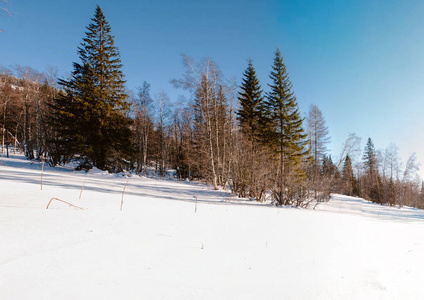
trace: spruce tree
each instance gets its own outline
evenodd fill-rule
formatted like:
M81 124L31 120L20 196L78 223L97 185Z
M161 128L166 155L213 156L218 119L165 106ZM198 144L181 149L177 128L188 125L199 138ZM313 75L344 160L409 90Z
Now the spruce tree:
M380 183L381 179L378 173L377 154L372 141L370 137L364 150L363 161L366 174L365 175L365 184L364 182L365 197L375 202L380 203L382 202L381 195L381 185Z
M356 184L356 180L353 173L352 163L350 158L347 154L343 167L342 174L343 183L344 193L350 196L356 195L357 191Z
M376 174L377 168L377 155L372 141L370 137L367 142L367 144L364 151L363 159L366 172L372 176Z
M271 91L267 94L264 106L264 113L261 119L261 132L262 142L270 147L279 157L279 173L277 177L277 184L275 196L278 204L290 204L290 200L284 200L283 197L286 189L286 185L289 175L297 177L303 175L300 165L307 153L306 146L306 135L302 127L303 120L300 115L296 98L292 89L292 84L281 54L277 48L270 77L273 83L269 85Z
M261 111L261 107L263 102L261 87L254 68L253 63L251 59L249 59L247 68L244 73L244 77L241 85L238 99L240 103L240 107L237 113L238 117L237 118L244 133L248 138L250 140L254 139L257 133L258 127L258 123Z
M391 177L389 182L388 189L387 202L388 202L390 206L392 206L396 204L396 191L395 184L392 177Z
M122 66L118 49L114 45L114 38L111 34L111 29L100 7L97 6L92 22L87 28L86 36L78 50L81 63L74 63L74 69L70 80L58 80L65 91L58 96L53 105L55 112L52 122L56 125L58 137L55 142L58 152L53 154L57 161L64 162L77 158L80 168L88 169L94 166L104 170L116 171L122 168L122 157L127 155L126 151L130 148L131 132L129 128L130 120L125 115L130 107L124 89L124 77L121 70Z
M238 98L240 106L237 112L237 117L240 126L247 146L243 158L244 164L240 164L245 168L240 169L240 175L238 179L242 187L249 192L249 197L256 198L260 201L261 197L257 182L258 174L263 166L260 166L258 156L260 151L257 146L258 139L259 121L261 116L263 103L264 99L262 95L262 91L251 59L249 59L247 68L243 74L244 76Z
M331 155L328 156L324 155L322 161L322 168L321 172L322 176L329 177L333 176L335 174L336 170L337 169L332 160L332 159Z

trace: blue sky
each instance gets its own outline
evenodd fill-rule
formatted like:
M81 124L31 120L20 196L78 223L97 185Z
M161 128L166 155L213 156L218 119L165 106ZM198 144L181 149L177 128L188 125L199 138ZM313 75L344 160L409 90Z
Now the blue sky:
M97 1L85 0L63 1L28 1L10 0L9 9L15 13L10 17L0 16L0 65L11 66L17 64L30 66L41 71L46 70L48 66L56 66L62 76L71 71L73 61L78 61L77 50L97 4L101 6L115 36L115 42L120 51L128 88L134 89L145 80L151 84L153 96L163 89L174 100L182 93L169 83L170 79L179 78L183 72L181 53L200 59L208 55L217 62L226 78L235 78L239 83L248 60L251 56L263 88L266 92L275 49L279 47L284 57L302 113L306 114L311 103L317 104L325 116L332 140L330 147L334 156L338 156L341 146L351 131L362 137L362 150L369 136L379 150L395 142L404 161L410 153L415 152L424 170L424 98L424 1L413 0L403 1L382 0L368 1L357 0L321 1L187 1L160 0L156 1Z

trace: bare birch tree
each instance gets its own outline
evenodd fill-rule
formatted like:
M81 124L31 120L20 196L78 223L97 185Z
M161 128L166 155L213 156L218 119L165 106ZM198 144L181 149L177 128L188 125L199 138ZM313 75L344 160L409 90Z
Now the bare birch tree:
M214 189L218 189L218 185L225 186L226 178L225 180L226 161L224 148L225 142L225 135L224 130L226 130L225 124L227 116L226 97L224 91L221 72L215 62L208 58L203 59L200 63L196 64L193 59L183 54L183 64L185 68L185 72L181 79L171 81L175 86L183 88L190 91L193 97L194 119L194 136L196 149L199 155L199 163L198 167L212 184Z
M142 86L138 88L138 98L135 105L134 120L135 132L134 136L137 155L136 161L137 163L137 167L136 171L139 173L146 172L148 151L150 136L153 129L153 123L151 119L152 115L152 100L150 96L150 85L145 80Z
M161 91L156 98L157 111L158 115L157 126L157 131L159 140L158 143L159 148L158 151L158 158L159 174L163 177L166 169L165 164L167 152L166 149L166 129L169 123L170 107L170 101L168 95L163 91Z

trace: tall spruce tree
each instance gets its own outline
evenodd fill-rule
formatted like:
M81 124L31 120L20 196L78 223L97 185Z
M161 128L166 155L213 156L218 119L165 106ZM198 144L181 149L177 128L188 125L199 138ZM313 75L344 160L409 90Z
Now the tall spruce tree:
M56 162L64 162L77 158L80 168L88 169L94 166L104 170L116 171L122 168L122 158L130 148L131 132L129 128L130 119L125 116L130 107L124 89L124 77L121 70L122 66L118 49L114 45L114 38L111 34L111 29L100 7L97 6L92 22L87 28L86 36L78 50L81 63L74 63L74 69L70 80L59 80L59 84L63 87L64 91L55 100L53 107L55 111L53 121L57 129L57 138L55 142L57 151L52 156Z
M356 195L357 191L356 184L356 180L354 176L351 159L350 159L349 155L347 155L344 163L342 173L343 187L343 193L350 196Z
M364 150L363 160L364 162L365 169L368 174L372 176L374 176L377 171L377 156L374 145L370 137L367 142L367 144Z
M241 128L249 140L255 139L257 134L258 126L263 100L261 88L251 59L249 59L247 68L244 73L244 77L241 85L238 99L240 103L240 107L237 113Z
M264 99L262 95L262 91L251 59L249 59L248 66L243 75L244 75L238 98L240 106L237 112L237 117L246 143L246 147L243 160L246 164L239 164L244 167L239 169L239 179L240 185L243 189L242 193L249 192L249 197L260 199L259 190L257 187L257 179L260 167L259 165L257 141L258 141L259 123L262 111L262 107Z
M370 137L364 150L363 161L365 170L364 187L365 197L375 202L380 203L382 202L381 195L381 178L378 172L378 167L377 154L372 141Z
M261 132L262 140L266 145L270 146L274 153L278 154L279 162L279 171L276 182L275 195L276 201L280 204L291 204L289 198L284 198L287 186L288 176L297 177L303 175L299 166L307 153L306 146L306 135L302 127L303 120L300 115L296 98L292 89L292 84L281 54L277 47L270 77L273 83L268 85L272 90L267 94L264 106L265 110L261 120Z

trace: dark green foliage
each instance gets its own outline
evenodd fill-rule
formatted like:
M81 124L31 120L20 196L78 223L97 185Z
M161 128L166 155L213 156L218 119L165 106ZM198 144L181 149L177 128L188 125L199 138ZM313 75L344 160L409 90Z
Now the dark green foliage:
M283 59L279 50L277 48L270 77L273 83L268 86L272 89L267 95L264 105L264 114L262 118L262 139L264 143L268 145L277 153L282 155L284 163L288 166L297 167L305 156L306 135L302 127L303 120L300 115L296 98L292 90L292 84L289 78Z
M347 195L352 196L357 196L357 186L355 177L354 177L352 165L349 155L347 155L343 166L342 177L342 192Z
M341 178L341 174L339 170L335 164L333 163L331 155L328 156L324 155L322 159L321 178L322 176L323 182L325 181L329 182L329 191L332 192L337 192L339 189Z
M250 140L254 139L257 134L259 120L261 115L261 111L263 100L261 88L251 59L249 59L248 66L243 75L244 76L239 94L238 100L240 101L240 107L237 113L241 128L248 138Z
M382 190L382 183L380 175L378 174L377 155L371 138L369 138L366 146L364 152L363 159L365 171L364 184L364 196L365 198L377 203L383 203Z
M57 137L54 142L56 151L51 155L55 163L63 163L74 159L78 160L80 168L88 169L94 166L104 170L115 171L121 170L125 165L121 157L129 156L127 152L130 147L131 132L129 128L130 119L124 115L129 109L130 105L126 101L127 96L124 91L124 83L118 49L114 46L113 37L110 33L110 28L99 6L97 6L93 22L87 27L88 31L78 51L81 63L74 63L74 70L69 80L59 80L59 84L63 87L64 91L55 100L53 107L56 111L52 121L57 130Z
M329 156L324 155L323 158L321 174L324 176L329 177L335 174L336 170L336 166L334 164L332 160L331 155Z
M237 187L238 191L243 197L248 196L259 201L263 201L263 184L260 179L261 170L264 166L260 164L261 158L261 151L258 146L259 130L260 119L261 119L264 100L258 78L251 59L249 59L248 66L243 75L244 75L238 98L240 105L237 115L243 138L239 143L245 143L244 148L238 153L242 159L238 160L237 165L238 169L237 178L234 182Z
M303 120L300 115L296 98L292 90L292 85L282 57L279 49L276 50L274 61L270 77L273 83L269 85L271 90L267 95L264 105L264 112L261 118L261 142L270 148L272 152L277 155L279 162L279 170L275 184L274 192L276 200L279 204L290 204L293 197L286 198L285 194L289 178L292 185L298 183L304 172L300 166L302 161L304 161L307 153L306 146L306 135L302 127Z
M367 142L367 144L364 151L363 159L365 168L368 173L374 175L377 171L377 157L373 142L372 141L370 137Z

